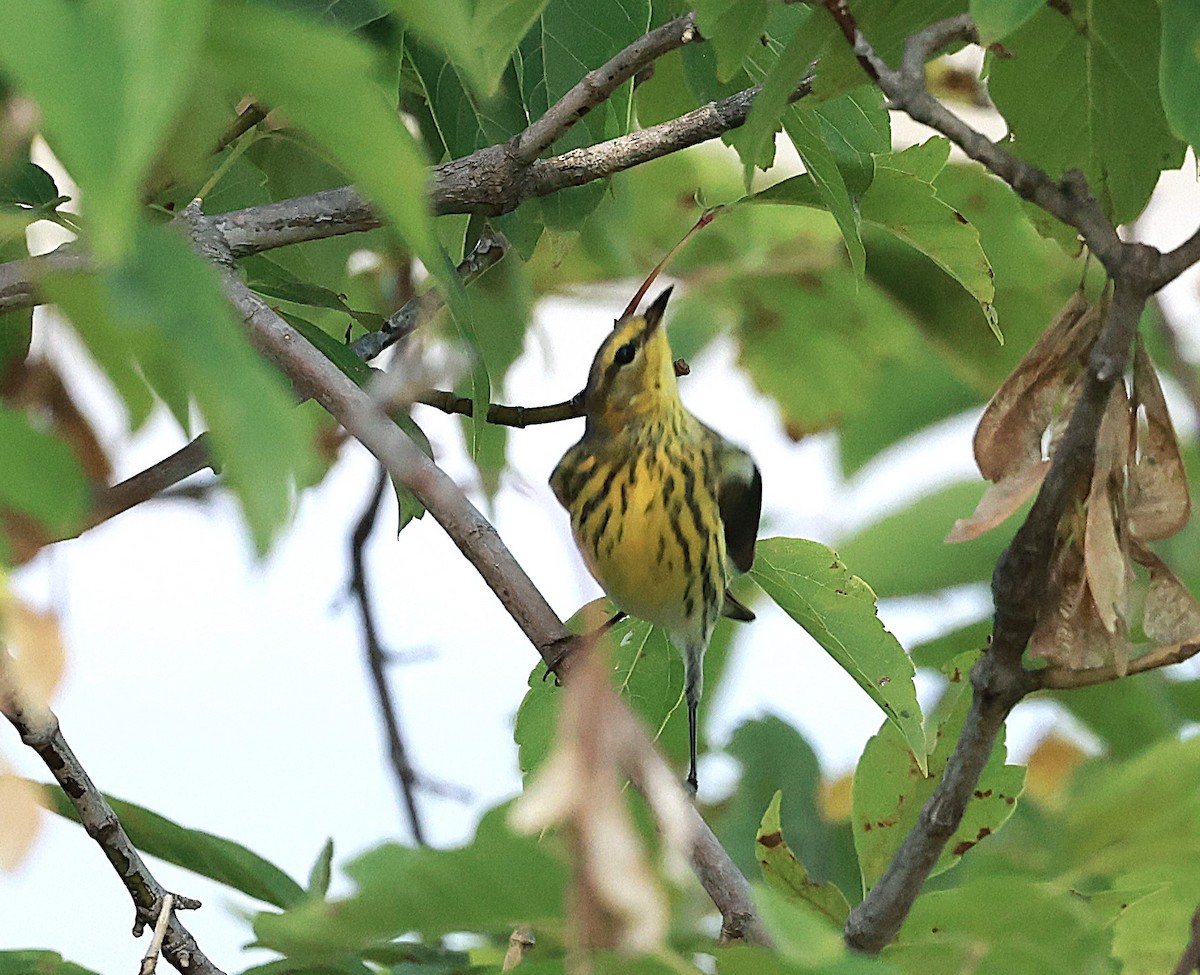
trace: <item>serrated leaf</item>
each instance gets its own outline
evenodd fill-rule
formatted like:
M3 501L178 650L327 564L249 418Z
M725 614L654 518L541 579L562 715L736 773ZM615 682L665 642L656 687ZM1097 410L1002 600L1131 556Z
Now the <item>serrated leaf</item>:
M1159 79L1159 89L1166 117L1174 134L1194 148L1200 147L1200 120L1195 109L1200 102L1200 8L1191 0L1163 0L1162 9L1161 60Z
M853 788L853 830L865 891L873 887L892 860L907 833L917 824L923 805L936 788L961 731L971 700L971 686L967 674L978 653L969 653L957 659L946 696L937 709L946 715L930 733L927 771L920 766L911 745L902 739L894 724L885 723L880 732L869 740L856 770ZM998 830L1012 814L1024 783L1024 768L1005 764L1006 752L1002 733L984 768L957 830L946 844L931 876L952 868L974 846Z
M437 242L428 206L426 161L377 78L377 61L371 49L364 43L337 30L260 5L224 7L207 40L207 56L230 84L252 91L278 109L314 138L378 207L428 270L454 291L453 274ZM299 50L307 52L304 58L294 57Z
M53 533L71 533L80 527L89 508L90 496L86 475L68 445L56 437L36 427L22 411L0 405L0 506L13 508L35 519Z
M782 792L777 791L763 816L756 838L756 847L763 878L768 885L792 900L818 913L829 921L839 926L844 925L851 906L842 892L835 884L816 882L810 879L804 867L791 851L782 835L780 811Z
M484 931L507 932L520 923L551 931L561 923L567 872L550 851L549 844L513 834L505 824L505 808L486 813L471 844L457 850L435 850L388 844L364 854L345 868L357 887L353 895L333 901L304 901L282 914L260 913L253 922L258 945L280 951L297 964L321 964L360 956L363 951L385 946L395 937L408 931L434 937L453 931Z
M197 874L226 885L265 903L284 908L303 901L306 895L302 887L279 868L236 842L202 831L181 826L138 805L110 797L106 797L133 844L139 850ZM78 822L79 818L74 806L58 785L47 785L45 789L53 811L65 818Z
M779 606L811 635L879 706L900 739L910 746L923 773L925 766L925 732L914 686L915 666L893 635L883 627L876 613L875 596L868 584L850 571L831 548L803 539L774 538L758 542L755 565L749 574Z
M99 260L114 260L134 237L141 184L196 73L211 4L205 0L165 0L153 3L127 0L101 5L48 0L34 5L17 3L0 5L0 57L7 75L38 103L47 140L80 187L87 202L90 249Z
M1159 93L1158 63L1161 26L1157 4L1132 5L1123 0L1091 0L1077 13L1082 23L1046 6L1004 42L1013 57L993 61L989 77L989 92L1011 128L1011 150L1057 179L1070 168L1078 168L1087 176L1092 192L1115 223L1129 223L1142 211L1162 171L1182 164L1184 146L1170 132Z

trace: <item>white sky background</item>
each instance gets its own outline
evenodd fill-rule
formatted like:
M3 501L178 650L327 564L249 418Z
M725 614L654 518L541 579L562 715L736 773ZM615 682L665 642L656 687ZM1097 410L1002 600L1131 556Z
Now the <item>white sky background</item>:
M69 672L55 703L66 737L99 787L190 826L236 839L303 881L327 836L336 842L335 864L391 838L408 841L364 661L356 610L345 597L349 534L374 478L373 460L353 445L323 484L303 496L294 524L264 562L257 563L233 502L219 493L206 503L146 504L77 539L48 549L12 580L25 599L61 614L68 642ZM469 803L420 794L421 810L436 846L468 840L480 811L515 794L520 784L510 726L537 654L431 517L414 523L395 541L388 508L366 554L385 646L418 659L391 669L403 731L418 771L471 793ZM734 366L732 345L722 340L695 361L680 388L695 414L750 449L764 474L763 535L799 535L835 545L856 527L940 484L974 474L969 445L975 415L960 417L893 450L847 484L840 479L832 434L789 442L771 402L757 395ZM883 718L879 710L801 629L763 601L756 624L739 628L730 676L702 705L702 718L721 740L744 720L773 712L796 724L815 748L828 775L848 772ZM129 938L133 907L110 866L81 829L47 814L36 848L20 870L0 877L0 948L48 947L101 972L133 971L148 941ZM564 618L598 592L571 543L566 517L545 483L553 464L582 431L579 420L512 432L507 474L492 519L519 561ZM634 284L577 299L540 302L527 348L495 399L529 406L562 400L580 388L595 350ZM37 346L60 362L112 448L118 479L137 473L186 442L164 413L127 444L119 404L65 329L38 311ZM156 876L170 889L203 899L206 907L183 918L206 952L228 972L268 957L240 952L249 929L236 915L258 905L166 864L150 861ZM1200 218L1200 194L1191 164L1166 178L1140 236L1163 247L1180 243ZM880 607L885 622L905 645L958 624L985 595L970 591ZM425 409L419 417L443 466L461 483L470 476L456 420ZM1010 743L1020 758L1061 716L1052 704L1023 705L1010 721ZM14 735L0 732L0 761L42 780L47 772ZM701 766L702 792L715 797L734 786L735 765L718 761ZM1165 296L1176 313L1196 321L1196 275ZM1171 400L1178 423L1191 426L1176 397Z

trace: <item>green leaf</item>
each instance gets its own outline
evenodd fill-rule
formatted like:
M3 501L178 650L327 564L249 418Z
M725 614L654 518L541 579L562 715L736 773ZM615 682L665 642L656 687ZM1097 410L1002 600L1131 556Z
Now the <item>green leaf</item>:
M850 906L844 894L835 884L812 881L803 865L790 850L782 835L780 812L782 792L777 791L763 816L756 838L756 847L764 881L771 887L795 902L812 909L834 924L842 926L848 917Z
M840 263L799 274L780 275L754 280L752 289L735 277L719 289L706 288L686 295L676 315L682 315L684 304L694 309L722 308L738 326L739 360L756 387L779 402L789 434L798 436L835 425L841 417L863 408L864 391L883 381L886 363L915 357L922 346L912 318L871 282L858 283L852 271ZM796 382L796 363L805 363L805 382Z
M905 836L917 823L923 806L936 787L959 736L971 702L969 668L979 654L973 653L960 657L939 710L946 715L935 731L931 728L927 771L918 767L917 756L892 723L885 723L880 732L869 740L855 773L853 788L853 829L865 891L874 886L893 858ZM1004 735L999 736L959 826L947 843L930 876L954 867L970 848L997 831L1011 815L1024 784L1024 768L1005 764Z
M965 517L973 511L983 491L979 482L967 480L926 495L900 511L886 516L838 545L840 554L863 575L882 598L888 598L934 592L958 585L989 580L997 560L1011 539L1011 530L1001 526L970 542L948 545L943 541L957 517ZM905 552L904 560L896 560L896 552Z
M0 505L15 509L35 519L55 534L72 533L80 528L89 509L90 493L85 473L67 443L36 427L22 411L0 405Z
M0 952L0 975L96 975L93 971L63 959L61 955L56 952L41 950L9 950Z
M310 870L306 891L310 897L319 898L324 898L327 894L331 878L331 867L334 850L334 843L331 837L326 842Z
M876 614L875 595L863 580L852 573L832 549L815 542L800 539L776 538L759 541L751 577L790 616L810 634L881 708L900 739L910 745L922 772L925 768L925 732L913 682L915 671L911 660L892 634L883 627Z
M477 66L474 73L481 79L481 95L494 95L513 54L517 49L521 40L531 29L547 6L550 0L498 0L498 2L484 2L476 5L472 34L477 44Z
M664 631L644 621L627 618L610 629L610 637L597 646L597 652L611 652L612 680L633 709L638 713L661 748L677 760L685 759L688 753L686 709L681 707L683 688L682 660ZM520 768L526 774L538 768L550 752L556 738L558 713L562 693L552 679L542 680L547 670L540 663L530 674L527 692L518 710L514 730ZM604 599L586 605L567 622L577 633L584 624L616 611Z
M211 4L205 0L114 0L108 3L77 3L66 0L46 0L35 5L16 3L0 5L0 58L6 73L38 104L47 141L78 184L87 202L90 251L101 261L115 260L134 237L140 186L196 74Z
M59 205L69 200L68 196L60 195L53 178L45 169L31 162L19 161L5 173L0 182L0 209L8 209L43 217L53 214Z
M390 1L391 5L408 30L443 54L450 70L456 71L468 78L473 89L484 94L488 87L488 74L479 57L469 0L440 0L436 3Z
M1194 148L1200 147L1200 120L1195 109L1200 102L1200 10L1192 0L1163 0L1162 11L1161 59L1159 81L1159 89L1166 117L1174 134Z
M513 834L505 824L505 807L486 814L470 846L454 850L418 849L389 844L370 851L348 865L345 871L357 885L353 896L333 901L305 901L282 914L260 913L253 922L259 945L277 950L299 964L326 963L353 956L409 931L433 938L454 931L488 931L506 935L519 923L552 932L564 915L563 894L568 874L545 842Z
M436 240L428 207L426 161L377 78L378 64L369 46L334 29L260 5L224 6L208 37L208 57L232 86L253 91L311 135L336 161L390 221L390 225L436 278L448 283L453 275ZM306 51L305 58L296 58L295 51Z
M919 972L925 975L959 975L965 970L980 975L1078 975L1082 972L1103 972L1111 970L1104 927L1112 917L1098 917L1084 898L1064 885L1032 884L1027 877L985 877L958 889L929 892L918 898L894 945L885 950L885 957L907 972Z
M203 831L187 828L133 803L106 797L133 844L140 851L230 887L260 901L282 908L286 908L305 900L304 889L279 868L236 842ZM63 817L78 822L78 813L64 792L57 785L45 785L44 789L54 812Z
M995 294L993 270L981 246L978 232L962 214L938 198L935 185L920 175L919 170L926 163L921 157L922 151L932 145L943 161L950 150L948 141L935 139L924 145L886 156L876 156L875 178L861 200L862 218L876 224L930 258L978 301L992 330L1000 337L992 304Z
M703 37L712 44L717 60L717 78L722 82L728 82L739 69L744 58L754 45L760 44L767 23L768 7L767 0L699 0L695 5L698 27Z
M970 13L979 32L981 44L986 47L1004 38L1019 28L1037 12L1044 4L1044 0L970 0Z
M242 265L247 274L247 285L262 295L297 304L334 310L348 315L369 331L379 330L385 322L384 316L373 313L357 311L349 307L343 297L327 288L303 280L281 265L262 255L253 255L243 260Z
M263 551L291 514L293 478L304 479L314 463L310 414L293 409L293 401L281 377L268 366L249 345L242 324L235 319L221 289L218 272L197 255L182 236L169 227L141 227L124 265L98 275L64 274L47 281L48 289L92 347L107 344L105 365L133 357L185 426L192 397L203 413L210 435L210 444L226 481L238 498L259 551Z
M1142 211L1162 171L1182 164L1184 147L1170 132L1159 93L1158 63L1161 28L1157 4L1130 4L1124 0L1088 0L1078 22L1046 6L1005 42L1013 57L993 61L989 77L989 91L1008 123L1012 134L1011 150L1057 179L1069 168L1079 168L1087 177L1092 192L1115 223L1129 223Z
M281 316L311 344L361 388L366 388L376 371L356 355L349 346L335 338L315 324L300 317L281 312Z
M780 126L782 116L790 101L791 96L809 70L812 60L808 33L801 29L793 34L775 62L767 71L762 83L762 89L755 98L744 126L733 138L743 162L743 178L748 188L757 162L766 160L766 169L774 155L774 137ZM738 6L733 9L740 15L737 20L745 23L744 8ZM760 5L765 19L766 3ZM702 19L699 24L703 33L705 27ZM724 79L729 75L718 74ZM718 58L722 49L718 46Z
M1127 758L1146 750L1164 739L1179 734L1187 722L1196 720L1197 714L1180 704L1178 694L1185 685L1177 683L1159 672L1142 675L1135 681L1124 680L1051 693L1052 697L1106 744L1108 753L1114 758Z
M782 790L789 811L783 834L788 846L815 876L851 890L859 887L859 873L848 823L827 823L818 808L821 779L820 763L809 745L795 728L773 715L744 722L734 732L726 750L741 765L739 782L714 824L719 840L746 875L754 873L759 857L754 838L762 820L762 812L776 792Z
M865 252L859 232L857 211L853 204L847 185L828 142L819 118L813 113L790 108L784 114L783 127L801 158L821 197L842 233L853 270L857 279L861 280L865 272Z

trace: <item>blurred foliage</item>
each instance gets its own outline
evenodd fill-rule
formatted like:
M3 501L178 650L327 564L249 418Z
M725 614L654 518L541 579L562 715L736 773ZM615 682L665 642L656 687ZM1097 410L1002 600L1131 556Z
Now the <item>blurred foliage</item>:
M297 492L321 479L330 462L328 422L293 403L286 383L255 354L223 299L217 276L168 225L172 215L202 191L206 213L235 211L354 183L384 217L384 229L285 247L241 261L244 279L358 383L371 374L344 346L379 325L420 287L440 287L490 222L482 216L432 216L426 204L429 167L511 139L575 83L649 29L689 9L678 0L197 0L45 0L0 6L0 261L26 256L26 228L45 220L77 235L90 265L40 280L126 408L130 432L164 405L186 433L202 428L262 554L289 521ZM498 395L525 342L533 304L546 295L644 275L709 206L724 208L671 265L681 286L669 318L674 352L689 357L726 335L742 369L793 438L833 430L846 476L940 421L983 406L1074 289L1101 292L1100 272L1077 254L1077 240L976 165L952 159L942 138L894 152L888 114L824 9L758 0L702 0L695 5L703 40L671 54L575 124L550 154L618 138L759 83L764 87L744 128L702 145L490 217L515 245L500 267L466 289L449 288L449 313L427 331L469 363L456 388L479 406ZM894 945L878 959L849 954L835 922L879 876L943 767L967 706L966 655L984 649L989 621L970 619L906 652L876 618L876 598L933 597L954 586L985 586L1011 528L951 548L942 538L983 492L975 481L945 484L859 528L837 551L795 538L764 541L752 579L851 674L884 714L852 781L828 782L802 734L774 716L744 723L721 750L739 769L737 787L705 812L736 863L754 879L760 913L778 947L722 949L704 968L722 973L1161 973L1178 958L1200 890L1192 863L1200 848L1200 740L1183 738L1200 716L1200 682L1160 673L1051 696L1093 736L1088 750L1052 737L1032 754L1027 775L996 748L966 819ZM539 943L520 970L557 974L567 967L569 842L513 834L498 808L463 850L373 849L341 863L326 846L304 885L234 841L182 827L130 803L114 803L138 847L276 908L252 919L256 941L282 956L254 972L428 975L498 970L512 927L532 923ZM1198 143L1200 10L1189 0L1045 5L1034 0L850 0L861 29L894 64L905 36L938 18L970 11L989 45L986 84L1010 129L1002 144L1052 175L1079 167L1114 222L1133 222L1161 174ZM0 315L0 558L7 567L31 557L47 539L80 531L109 469L82 402L31 392L33 315L27 308ZM613 681L676 764L688 753L681 664L664 633L630 619L614 627L608 649ZM692 884L673 892L671 938L656 956L595 955L593 972L693 971L691 952L711 953L707 903ZM533 773L552 755L562 696L537 668L514 725L522 772ZM473 420L463 426L486 493L496 492L514 433ZM1200 546L1194 525L1155 547L1193 591L1200 589ZM0 975L86 972L51 951L0 951ZM39 134L81 191L72 202L29 154ZM711 696L726 672L734 626L722 622L705 664ZM923 715L915 694L915 669L947 675L940 700ZM264 122L223 139L252 98L272 110ZM1145 336L1166 376L1190 366L1169 358L1148 315ZM635 803L635 820L652 846L653 816ZM788 104L813 61L812 95ZM341 872L353 889L330 900L330 875ZM782 164L781 131L804 167ZM472 934L462 951L444 947L448 932ZM403 494L401 528L420 506ZM1184 445L1192 484L1200 454Z

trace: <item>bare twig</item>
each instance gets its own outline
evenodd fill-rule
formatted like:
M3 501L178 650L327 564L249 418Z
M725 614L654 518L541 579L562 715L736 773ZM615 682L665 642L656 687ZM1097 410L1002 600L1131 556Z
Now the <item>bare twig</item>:
M141 962L139 969L139 975L153 975L174 906L175 897L171 892L164 895L154 928L150 945Z
M1173 975L1190 975L1200 969L1200 908L1197 908L1192 917L1190 926L1191 931L1189 940L1176 966L1173 971Z
M589 72L536 121L513 140L512 153L518 164L525 166L531 163L572 127L581 118L612 95L618 88L660 57L687 44L697 37L694 13L689 13L669 21L633 42L602 66Z
M578 394L570 400L550 405L535 407L509 406L490 404L487 411L486 421L498 425L519 428L577 418L583 416L582 396ZM433 407L446 413L470 416L474 413L472 400L441 390L432 390L417 396L417 402Z
M1128 661L1125 667L1120 669L1113 665L1100 666L1078 670L1055 667L1050 667L1034 672L1037 679L1037 686L1042 689L1067 689L1091 686L1177 664L1192 658L1200 649L1200 643L1185 643L1156 648L1140 657Z
M201 434L181 449L149 468L101 492L94 500L86 527L94 527L137 505L157 496L186 478L213 465L205 434Z
M257 295L230 275L225 282L228 295L247 323L253 343L284 372L301 392L320 403L382 462L391 476L412 490L476 569L547 663L557 660L562 645L574 638L499 538L494 529L465 496L459 487L409 440L369 396L350 381L332 363L306 342ZM723 929L729 936L764 943L769 939L754 910L748 885L697 811L694 815L693 867L723 918ZM645 734L633 714L623 707L620 711Z
M22 741L38 754L75 808L87 834L99 845L133 900L136 915L133 934L139 936L147 923L167 917L166 930L161 942L163 955L183 975L223 975L222 971L204 954L189 931L180 923L173 910L164 907L168 892L152 875L126 833L111 806L94 784L63 737L57 717L47 708L33 705L25 700L12 675L7 653L0 649L0 710L20 734ZM193 909L200 907L200 901L174 894L174 908Z
M1060 676L1044 677L1023 667L1022 656L1044 603L1058 524L1093 470L1097 435L1111 389L1123 374L1141 313L1150 295L1200 255L1195 238L1166 256L1148 246L1122 242L1080 173L1071 170L1056 184L1047 174L1012 155L965 124L928 92L923 68L928 59L953 42L978 40L972 21L963 15L938 22L907 38L901 68L893 71L876 53L840 0L826 0L825 6L836 19L892 105L942 133L1025 197L1076 229L1113 281L1113 296L1097 342L1090 353L1083 389L1034 505L996 566L992 582L995 618L991 647L972 672L973 699L963 730L939 783L881 879L851 913L845 928L848 943L863 951L878 952L894 938L950 836L954 833L1008 713L1027 693ZM1090 676L1107 679L1099 669Z
M428 845L416 801L417 777L408 758L407 750L399 729L399 720L387 676L387 655L380 642L369 595L364 556L365 546L374 528L388 479L387 471L381 466L366 504L352 534L350 549L352 572L349 588L359 609L363 632L364 647L386 736L390 762L415 842L421 846Z

